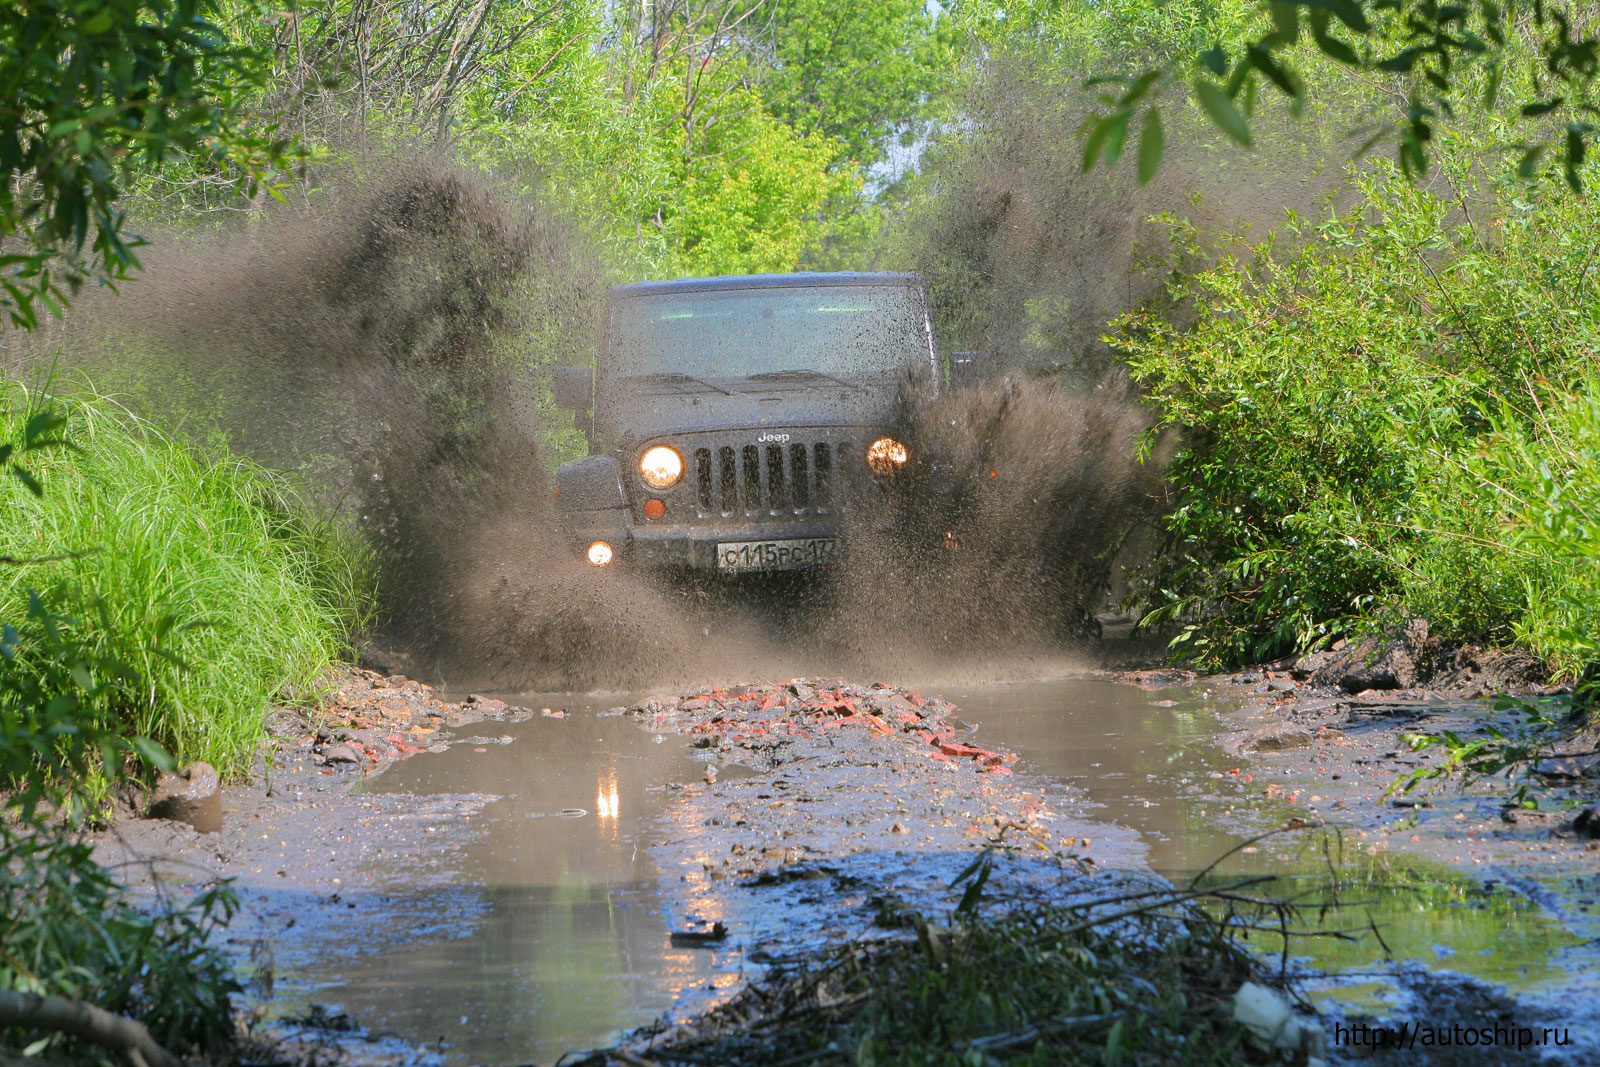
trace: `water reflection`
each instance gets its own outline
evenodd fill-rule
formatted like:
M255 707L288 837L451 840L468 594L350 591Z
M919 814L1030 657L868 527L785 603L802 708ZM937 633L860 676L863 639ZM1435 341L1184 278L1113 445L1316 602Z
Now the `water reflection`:
M330 957L325 972L306 976L321 989L313 996L340 1004L373 1031L396 1031L411 1041L444 1041L442 1057L447 1063L550 1062L567 1050L604 1044L621 1029L643 1024L665 1012L682 989L714 983L711 952L670 946L657 890L657 873L640 846L642 823L660 810L670 795L666 783L696 781L703 771L678 743L660 744L625 720L595 715L616 700L561 697L569 717L510 724L487 722L458 732L485 736L457 741L448 752L405 760L372 782L373 790L408 793L484 792L500 795L482 813L486 834L468 849L466 877L481 887L486 914L464 938L422 937L355 957ZM391 896L406 897L404 872L377 871L371 874ZM412 912L419 902L396 903L396 913Z
M932 694L956 703L964 721L979 726L979 743L1020 753L1019 768L1034 771L1083 790L1096 805L1092 813L1099 819L1138 830L1149 848L1149 865L1158 872L1174 877L1195 873L1245 837L1282 821L1277 811L1260 806L1258 797L1244 805L1250 790L1240 774L1241 761L1229 758L1210 741L1217 728L1215 706L1203 692L1187 689L1149 691L1099 678L936 690ZM1240 799L1233 808L1213 802L1217 796Z
M983 742L1020 752L1020 765L1076 785L1098 803L1097 816L1140 832L1150 846L1150 866L1175 880L1188 880L1242 842L1305 812L1281 800L1266 799L1246 762L1226 755L1208 740L1217 733L1219 701L1196 690L1149 691L1102 680L1009 685L937 692L962 708L965 721L980 724ZM1360 937L1295 938L1290 951L1306 964L1331 971L1360 971L1393 960L1419 961L1521 989L1555 988L1574 979L1574 969L1559 953L1582 941L1519 893L1493 892L1439 864L1392 852L1373 859L1332 832L1280 834L1233 854L1217 867L1217 876L1280 875L1265 891L1295 900L1339 902L1323 914L1309 907L1298 925L1369 932ZM1276 956L1283 945L1271 936L1256 938L1265 955Z
M596 795L596 809L598 818L603 822L615 822L620 816L620 806L616 776L612 773L608 780L601 781Z

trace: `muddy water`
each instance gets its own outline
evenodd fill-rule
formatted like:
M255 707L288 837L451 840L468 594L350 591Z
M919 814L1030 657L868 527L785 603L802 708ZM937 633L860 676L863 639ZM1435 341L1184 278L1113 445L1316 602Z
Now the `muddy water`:
M695 780L703 771L676 739L657 741L625 720L596 715L615 700L552 697L568 718L482 724L484 736L463 739L443 753L423 755L396 765L371 783L371 790L419 794L481 792L499 796L481 814L483 836L468 848L462 874L481 893L481 917L464 937L422 937L346 959L329 958L325 973L308 975L321 1000L338 1003L374 1032L391 1031L439 1049L446 1063L550 1062L569 1049L597 1045L621 1028L641 1025L663 1012L683 989L717 980L711 952L672 949L657 898L655 873L641 852L643 826L671 797L667 783ZM404 896L404 888L389 882L389 892ZM530 697L536 710L552 702Z
M725 987L737 980L738 959L709 950L672 948L665 916L674 909L647 854L651 823L702 770L679 738L654 736L628 721L599 714L629 697L521 694L515 703L567 710L565 719L541 717L519 724L481 724L482 735L395 765L369 785L374 790L412 794L491 793L500 798L487 806L463 868L463 888L478 894L471 916L439 933L421 933L353 957L333 955L301 977L320 1001L337 1004L370 1028L435 1048L442 1063L550 1063L568 1050L594 1046L664 1013L687 992ZM1150 868L1185 879L1243 840L1296 814L1295 806L1262 798L1262 783L1209 742L1224 710L1203 690L1148 691L1092 678L1041 683L924 687L960 706L983 744L1019 752L1019 767L1088 794L1099 822L1133 831L1143 840ZM1359 910L1336 913L1332 925L1378 923L1398 959L1417 959L1521 989L1556 989L1568 972L1548 961L1575 939L1520 897L1489 893L1420 864L1398 872L1388 867L1359 885ZM1226 861L1228 873L1275 872L1292 890L1326 894L1327 866L1299 834L1260 843ZM1310 962L1356 972L1382 963L1382 946L1371 940L1299 943ZM396 915L425 913L428 901L406 900L403 871L372 872L397 900ZM1100 855L1100 862L1128 862L1126 848ZM1091 858L1100 850L1092 837L1080 849Z
M1210 744L1228 704L1225 695L1191 690L1148 691L1116 683L1088 680L1068 684L1034 683L948 690L939 694L955 702L986 744L1020 752L1019 769L1032 769L1076 786L1093 798L1101 819L1138 831L1148 846L1150 867L1177 882L1191 879L1238 845L1244 847L1216 865L1220 875L1276 875L1275 895L1335 906L1323 916L1312 909L1301 916L1300 927L1365 931L1355 938L1298 938L1291 952L1319 970L1352 973L1383 967L1390 957L1459 972L1519 992L1552 992L1594 979L1592 954L1571 951L1584 940L1543 912L1524 889L1487 888L1439 863L1400 854L1368 855L1359 838L1329 834L1283 833L1247 846L1242 843L1308 812L1303 805L1316 794L1301 792L1297 803L1262 796L1270 783L1262 771ZM1342 998L1363 988L1340 982L1331 990ZM1276 955L1282 942L1266 936L1259 947Z
M961 707L963 720L978 727L979 743L1020 753L1022 769L1037 771L1084 791L1098 807L1093 812L1104 821L1139 830L1149 851L1147 863L1160 874L1178 876L1197 872L1244 837L1276 822L1275 815L1244 804L1252 786L1235 773L1240 766L1208 741L1217 730L1216 708L1205 694L1181 689L1153 691L1097 679L939 689L938 695ZM1238 796L1238 805L1216 804L1217 797Z

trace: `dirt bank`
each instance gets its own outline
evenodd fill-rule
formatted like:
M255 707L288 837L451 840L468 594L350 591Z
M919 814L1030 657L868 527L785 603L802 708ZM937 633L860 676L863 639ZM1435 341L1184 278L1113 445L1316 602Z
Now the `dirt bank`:
M1241 759L1261 796L1282 798L1310 816L1341 827L1368 853L1400 848L1463 867L1515 869L1517 877L1600 875L1600 828L1588 814L1600 797L1600 759L1593 734L1565 727L1571 687L1545 685L1540 664L1521 654L1467 649L1438 649L1405 634L1388 642L1365 642L1201 681L1236 708L1225 717L1233 729L1216 739L1223 749ZM1171 672L1135 672L1124 677L1141 684L1171 684ZM1474 765L1466 775L1454 768L1459 761Z

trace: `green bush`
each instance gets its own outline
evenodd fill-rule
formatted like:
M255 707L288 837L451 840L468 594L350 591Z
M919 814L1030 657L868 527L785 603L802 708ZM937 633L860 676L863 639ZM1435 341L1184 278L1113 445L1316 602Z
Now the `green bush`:
M1550 526L1535 500L1573 506L1576 497L1540 487L1544 464L1564 487L1582 482L1581 405L1549 411L1544 392L1575 387L1599 352L1600 205L1549 185L1535 189L1510 180L1489 186L1473 176L1471 146L1458 146L1435 189L1415 188L1385 165L1355 172L1356 203L1317 222L1292 216L1277 237L1252 248L1240 238L1214 267L1178 277L1171 294L1196 317L1187 331L1154 310L1122 318L1118 337L1135 375L1159 407L1164 425L1181 428L1184 443L1169 471L1178 501L1168 520L1169 552L1145 577L1143 590L1156 618L1184 619L1175 648L1210 666L1233 664L1305 649L1341 633L1408 614L1422 614L1442 637L1508 644L1520 639L1559 657L1575 638L1555 634L1575 606L1551 601L1582 553L1574 524ZM1194 249L1200 235L1171 219L1179 253ZM1563 439L1575 448L1562 460L1551 450Z
M120 643L107 639L109 611L101 600L92 626L62 613L57 602L68 594L64 585L48 593L27 592L26 614L0 627L0 963L0 990L86 1001L145 1023L158 1045L181 1052L223 1052L233 1039L230 995L238 989L226 956L210 944L211 932L230 919L237 902L226 884L204 888L192 902L177 905L160 896L153 912L135 908L77 831L94 808L81 802L145 763L170 769L171 756L146 737L128 736L117 712L136 704L144 684L131 665L106 650ZM40 457L65 447L66 416L48 405L23 417L18 439L0 443L0 479L42 501ZM21 1024L0 1031L0 1052L13 1047L79 1062L112 1063L110 1051ZM157 649L171 635L172 615L145 635Z
M28 468L44 487L40 496L16 479L0 481L0 553L25 562L0 569L0 616L21 620L28 612L30 590L47 591L57 622L117 679L100 702L122 734L154 739L181 760L205 759L225 774L242 770L261 736L264 709L274 700L304 698L359 623L371 577L370 556L351 533L310 520L279 477L219 449L209 456L167 436L105 400L91 400L71 408L70 447L29 458ZM0 676L0 705L29 701L28 686L49 688L62 677L60 665L26 628ZM15 384L0 389L0 434L16 439L28 415L46 402Z
M1526 606L1513 626L1518 641L1551 660L1563 674L1573 674L1600 657L1600 377L1591 372L1568 394L1548 393L1539 405L1537 417L1527 425L1509 416L1501 419L1501 431L1478 460L1479 484L1490 488L1506 518L1501 527L1502 542L1526 561Z
M93 861L92 848L59 825L38 825L24 838L0 828L6 863L0 865L0 988L77 999L144 1023L158 1043L173 1051L210 1053L225 1049L234 1039L230 995L240 989L226 954L210 942L214 931L228 923L237 908L236 898L225 885L205 889L184 906L163 905L152 912L136 909L110 873ZM71 1050L71 1062L112 1062L121 1058L61 1036L22 1031L20 1044ZM0 1048L5 1048L7 1032L0 1028Z

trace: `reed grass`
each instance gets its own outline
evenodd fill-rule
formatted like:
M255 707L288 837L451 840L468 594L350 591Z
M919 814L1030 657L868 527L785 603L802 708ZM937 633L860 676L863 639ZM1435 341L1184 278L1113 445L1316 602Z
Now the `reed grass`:
M243 771L262 736L265 710L275 702L306 700L320 676L347 648L363 620L374 575L373 557L353 531L339 524L315 520L284 479L218 446L202 449L168 435L102 396L68 403L67 448L28 455L25 464L43 488L37 496L18 478L0 480L0 553L21 561L0 568L0 620L21 620L30 590L53 591L90 648L127 666L136 681L113 710L129 735L150 737L167 747L180 760L204 759L226 774ZM30 413L59 401L15 383L0 384L0 440L16 440ZM28 669L25 647L11 669Z

